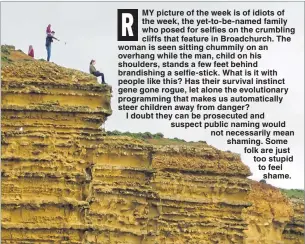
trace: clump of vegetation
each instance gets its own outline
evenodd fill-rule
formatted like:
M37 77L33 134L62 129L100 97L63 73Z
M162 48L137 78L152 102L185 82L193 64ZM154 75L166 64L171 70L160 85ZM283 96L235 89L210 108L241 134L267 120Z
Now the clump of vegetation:
M300 189L280 189L282 193L286 195L288 198L295 199L300 199L304 200L304 190Z
M185 140L177 138L178 137L174 137L173 140L180 142L187 142Z
M159 139L164 138L164 135L161 133L151 134L153 133L148 132L140 133L122 132L115 130L113 131L107 131L106 134L110 136L129 136L135 138L144 140L147 139Z
M205 141L199 140L198 142L203 144L207 144L207 142Z
M10 51L15 47L4 45L2 45L1 48L1 62L4 63L10 63L13 61L7 57L10 55Z
M14 46L6 45L1 45L1 54L4 55L2 54L9 55L10 55L10 51L14 51L15 49L15 47Z
M6 56L3 56L2 54L1 58L1 62L4 63L12 63L13 61Z
M262 183L267 184L266 180L264 179L263 179L258 182Z

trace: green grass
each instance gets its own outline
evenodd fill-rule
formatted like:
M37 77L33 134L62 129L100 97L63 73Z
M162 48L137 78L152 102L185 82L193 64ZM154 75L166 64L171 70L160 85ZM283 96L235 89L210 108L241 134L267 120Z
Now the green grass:
M110 136L127 136L142 140L148 143L154 144L157 145L181 145L186 144L194 146L199 145L197 146L201 146L204 144L208 144L204 141L192 142L188 142L182 139L176 138L178 137L172 138L164 138L164 136L162 133L158 133L154 134L149 132L140 133L122 132L115 130L113 131L107 131L106 134Z
M282 193L286 195L287 197L293 199L291 198L296 199L300 199L304 200L304 190L298 189L280 189Z
M12 63L12 60L10 59L6 56L3 56L2 54L1 58L1 62L4 63Z
M107 135L112 136L129 136L135 138L144 140L147 139L159 139L164 137L165 136L161 133L151 134L153 133L148 132L140 133L122 132L115 130L113 131L106 131Z

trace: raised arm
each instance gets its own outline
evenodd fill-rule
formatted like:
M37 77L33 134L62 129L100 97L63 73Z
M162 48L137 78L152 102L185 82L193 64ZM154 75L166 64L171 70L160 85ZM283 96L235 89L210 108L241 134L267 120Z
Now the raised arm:
M52 37L52 38L58 41L60 41L60 40L53 36Z

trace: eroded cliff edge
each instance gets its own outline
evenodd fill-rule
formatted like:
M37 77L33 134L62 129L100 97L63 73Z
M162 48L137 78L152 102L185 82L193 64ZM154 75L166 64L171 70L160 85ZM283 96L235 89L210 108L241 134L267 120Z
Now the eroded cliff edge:
M250 193L251 183L247 178L250 174L249 168L241 162L239 155L229 152L224 152L206 144L196 145L171 145L159 146L129 137L106 136L99 128L112 112L110 107L111 87L99 85L93 76L43 61L34 60L10 47L6 47L7 58L2 68L2 243L48 243L120 243L124 244L165 243L183 244L188 243L244 243L251 230L251 216L256 210L245 216L246 209L253 207ZM295 215L295 219L289 218L285 223L290 221L290 228L280 226L287 240L299 240L300 233L290 231L299 228L300 219Z

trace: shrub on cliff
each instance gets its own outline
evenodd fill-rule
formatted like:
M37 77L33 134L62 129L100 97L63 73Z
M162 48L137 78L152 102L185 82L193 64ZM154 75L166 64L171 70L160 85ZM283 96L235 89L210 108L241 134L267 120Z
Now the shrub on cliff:
M142 137L145 139L152 139L153 137L153 136L150 132L147 132L143 133Z
M156 139L164 138L164 135L161 133L157 133L154 135Z

